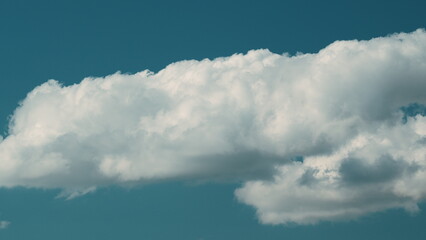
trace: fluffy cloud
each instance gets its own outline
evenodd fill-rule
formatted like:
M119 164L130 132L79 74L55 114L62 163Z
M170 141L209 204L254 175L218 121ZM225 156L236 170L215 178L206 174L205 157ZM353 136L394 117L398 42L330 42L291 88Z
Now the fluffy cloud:
M6 229L10 224L10 222L8 221L0 221L0 229Z
M52 79L31 91L15 111L10 122L9 135L0 141L0 186L9 187L19 186L51 188L62 188L71 198L92 191L99 186L179 179L212 180L232 180L246 182L235 193L240 201L255 207L261 222L275 224L292 222L301 223L313 223L318 221L353 218L371 212L397 207L415 211L418 203L426 197L423 185L426 181L426 118L421 114L408 114L416 106L422 108L426 102L426 34L423 29L407 34L403 33L367 41L340 41L333 43L316 54L280 55L264 50L255 50L229 57L211 60L175 62L157 73L145 71L130 75L118 73L102 78L87 78L77 84L65 87Z
M362 133L333 153L319 156L310 156L303 161L277 167L278 172L271 181L248 181L235 193L240 201L256 207L258 215L262 223L276 224L292 222L304 224L316 223L321 220L332 220L349 219L361 216L367 213L379 211L391 208L403 208L411 212L418 211L417 202L426 198L426 190L423 186L426 182L426 136L425 131L426 117L416 116L403 125L382 126L373 133Z

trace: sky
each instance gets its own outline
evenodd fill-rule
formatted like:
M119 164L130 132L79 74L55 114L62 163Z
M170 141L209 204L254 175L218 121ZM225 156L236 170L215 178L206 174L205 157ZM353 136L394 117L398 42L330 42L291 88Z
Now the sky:
M0 120L2 132L0 140L0 239L205 239L309 239L326 237L330 239L423 239L426 235L425 192L426 172L426 37L423 1L144 1L36 1L2 0L0 4Z

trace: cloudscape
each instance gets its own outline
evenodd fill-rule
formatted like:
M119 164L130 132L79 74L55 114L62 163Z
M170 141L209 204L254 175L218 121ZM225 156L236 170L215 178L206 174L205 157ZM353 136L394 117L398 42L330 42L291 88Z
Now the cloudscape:
M371 213L398 208L414 213L420 211L418 204L426 199L426 93L426 32L422 28L410 33L398 33L369 40L336 41L314 54L278 54L265 49L250 50L246 53L212 59L176 61L156 73L146 70L133 74L117 73L103 77L88 77L75 84L67 85L55 80L50 80L34 88L20 103L11 116L7 133L0 141L0 186L10 188L18 187L52 189L61 189L61 196L72 199L104 187L150 184L161 181L227 182L242 183L234 192L238 202L253 207L260 222L264 224L312 224L324 221L334 221L354 219ZM10 222L0 221L0 228L6 228Z

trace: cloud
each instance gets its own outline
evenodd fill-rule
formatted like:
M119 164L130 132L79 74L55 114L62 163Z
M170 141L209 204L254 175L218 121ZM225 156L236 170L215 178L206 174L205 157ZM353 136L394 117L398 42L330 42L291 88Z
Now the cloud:
M92 191L97 187L115 184L133 184L163 180L227 180L244 182L243 186L236 190L236 196L242 202L255 207L261 222L275 224L293 222L305 224L325 220L351 219L372 212L398 207L413 211L426 196L422 187L426 179L426 119L423 115L426 102L426 31L418 30L412 33L403 33L365 41L337 41L315 54L301 54L294 56L274 54L267 50L252 50L247 53L211 60L175 62L156 74L146 70L135 74L115 74L101 78L87 78L77 84L64 86L54 80L50 80L31 91L14 112L10 123L8 136L0 140L0 186L7 187L17 186L64 189L64 193L71 198Z
M0 230L3 229L5 229L9 227L10 223L9 221L0 221Z
M419 129L419 123L426 124L426 117L418 116L404 125L390 126L383 126L373 133L362 133L333 153L320 156L311 156L304 159L303 163L297 162L277 167L278 172L271 181L256 180L246 182L241 188L236 190L236 196L240 201L256 207L260 222L270 224L283 224L288 223L311 224L323 220L343 220L352 219L373 212L381 211L392 208L403 208L410 212L418 211L417 202L424 200L426 196L424 185L426 181L426 151L425 134L418 134L418 130L425 131L424 126Z

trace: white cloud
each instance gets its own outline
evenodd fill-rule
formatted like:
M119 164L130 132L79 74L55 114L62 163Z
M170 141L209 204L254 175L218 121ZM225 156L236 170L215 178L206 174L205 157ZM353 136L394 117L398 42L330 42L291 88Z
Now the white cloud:
M10 222L8 221L0 221L0 229L6 229L10 224Z
M134 183L168 179L237 180L246 182L236 193L239 200L255 207L262 222L275 224L291 222L304 223L357 217L367 213L397 207L415 210L417 202L423 200L426 195L421 186L426 181L425 118L420 115L410 117L403 124L401 108L412 103L426 104L426 34L423 29L407 34L403 33L367 41L337 41L318 53L293 56L275 54L265 50L255 50L250 52L212 60L175 62L156 74L146 71L131 75L118 73L102 78L86 78L81 83L65 87L52 79L31 91L14 113L10 124L9 135L0 141L0 186L18 186L52 188L62 188L70 198L92 191L96 187L112 184ZM292 161L299 156L305 157L303 163Z
M333 153L320 156L309 156L302 163L298 162L278 167L278 172L272 181L265 181L259 180L246 182L242 188L236 190L236 194L239 200L247 204L255 206L261 222L271 224L276 224L293 222L301 224L308 224L315 223L321 220L338 220L355 218L370 213L392 208L403 208L411 212L418 211L417 202L426 198L426 191L424 187L426 180L426 161L425 135L418 135L416 126L418 122L426 123L426 117L417 116L405 125L391 126L383 126L373 133L363 133Z

